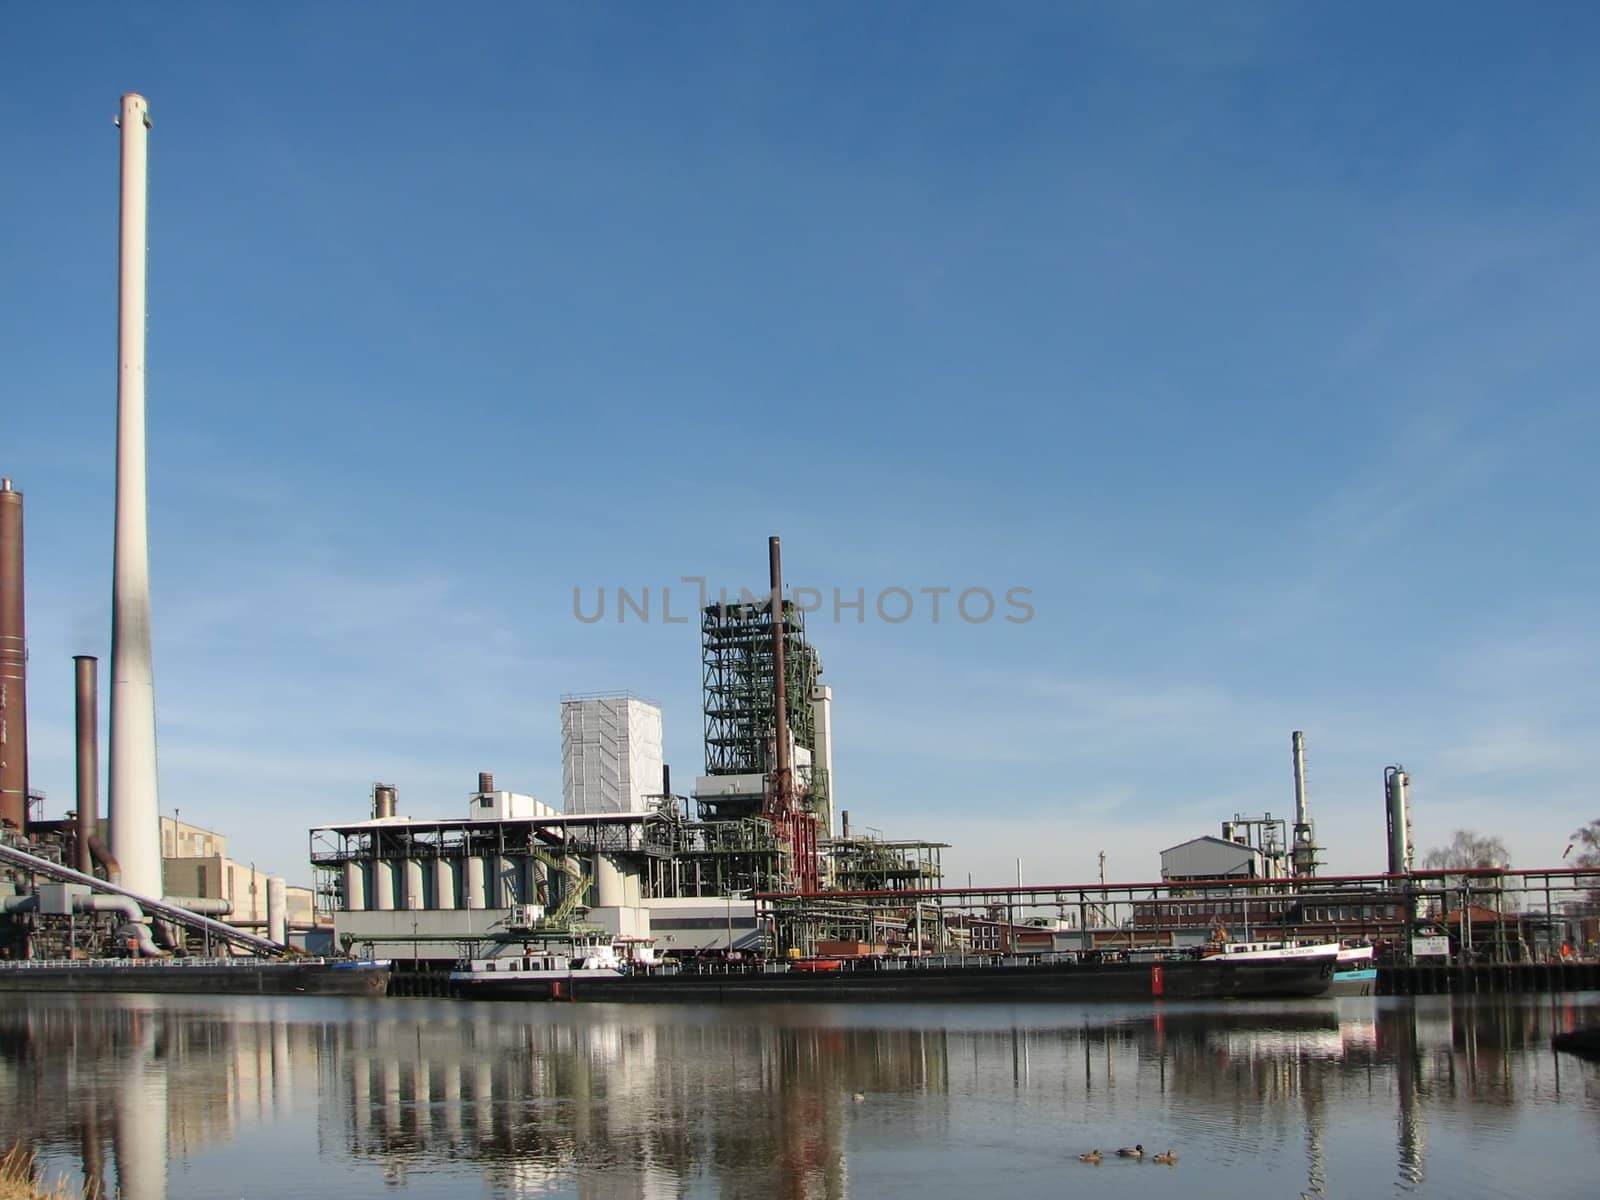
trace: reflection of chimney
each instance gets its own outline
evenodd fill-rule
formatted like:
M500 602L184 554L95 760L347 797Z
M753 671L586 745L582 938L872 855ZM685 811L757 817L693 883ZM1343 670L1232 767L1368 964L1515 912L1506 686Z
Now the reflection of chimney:
M114 1091L112 1105L113 1116L112 1135L118 1186L116 1194L126 1200L166 1200L168 1188L169 1122L169 1078L165 1071L146 1070L125 1072ZM131 1050L143 1061L158 1061L160 1027L154 1018L134 1029Z
M24 608L23 498L7 478L0 481L0 829L9 824L20 832L26 827L28 778L26 686L26 652Z
M121 865L123 886L139 896L162 896L154 711L146 502L145 406L146 221L148 104L142 96L130 93L121 99L121 210L119 293L117 450L109 766L109 803L112 853Z

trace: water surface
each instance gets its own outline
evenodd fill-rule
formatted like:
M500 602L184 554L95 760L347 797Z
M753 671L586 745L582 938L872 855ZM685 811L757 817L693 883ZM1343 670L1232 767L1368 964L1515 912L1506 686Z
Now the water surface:
M666 1197L961 1197L1302 1197L1590 1197L1600 1194L1600 1068L1550 1051L1551 1032L1600 1021L1600 993L1579 996L1375 999L1208 1005L641 1006L468 1004L426 1000L8 996L0 1013L0 1139L30 1144L47 1176L119 1184L127 1200L233 1197L579 1197L602 1200ZM1179 1154L1176 1167L1114 1159L1090 1167L1075 1155L1134 1143Z

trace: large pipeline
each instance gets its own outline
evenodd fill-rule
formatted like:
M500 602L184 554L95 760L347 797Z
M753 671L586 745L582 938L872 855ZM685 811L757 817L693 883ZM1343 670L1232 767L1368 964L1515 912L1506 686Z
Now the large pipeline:
M148 913L155 917L174 920L192 929L206 933L227 943L244 947L256 953L272 957L282 957L284 947L211 918L190 912L162 900L136 894L112 882L99 880L60 864L8 845L0 844L0 863L21 868L33 874L64 882L84 884L98 892L124 896L135 901Z
M125 919L117 929L116 937L130 939L143 957L160 957L166 954L154 944L145 914L137 902L129 897L109 895L86 894L73 897L74 910L81 913L117 913ZM10 914L38 911L40 897L35 893L30 895L0 898L0 911Z
M163 903L184 909L189 912L205 916L229 916L232 912L232 901L217 897L188 897L163 895Z
M115 885L121 885L121 869L119 863L102 840L97 836L90 836L86 843L92 857L105 872L106 881Z
M23 550L23 498L8 479L0 479L0 830L9 825L19 834L26 829L28 790L24 555Z
M165 957L169 955L155 944L145 913L139 904L130 897L92 894L75 897L74 906L79 912L118 913L124 917L124 922L116 931L116 937L131 940L142 957Z

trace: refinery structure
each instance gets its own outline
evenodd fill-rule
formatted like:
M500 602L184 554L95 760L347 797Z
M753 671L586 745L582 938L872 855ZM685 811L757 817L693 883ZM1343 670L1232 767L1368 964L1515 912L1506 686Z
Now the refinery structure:
M663 714L655 703L632 693L567 694L561 698L563 806L561 812L529 795L496 789L489 771L455 802L455 811L419 816L386 784L375 785L368 816L310 831L318 904L329 915L336 945L404 963L452 963L476 943L556 932L581 923L674 952L770 953L786 940L766 912L761 897L854 889L938 888L942 843L851 836L846 813L836 829L832 768L832 689L822 683L822 657L805 635L803 615L782 591L779 539L769 540L770 593L706 607L700 617L706 769L686 795L676 792L661 750Z
M418 796L379 781L346 819L309 830L312 889L293 889L230 855L220 835L160 817L146 503L144 330L147 104L137 95L123 97L116 452L107 812L100 807L98 659L75 658L76 803L50 818L29 774L22 489L0 480L0 960L252 956L267 960L309 950L388 960L420 977L467 958L578 932L602 932L670 958L719 956L725 962L982 954L1006 958L1180 950L1205 940L1261 934L1371 939L1401 961L1442 954L1522 962L1571 937L1575 922L1594 921L1600 873L1593 869L1417 871L1412 850L1408 773L1397 764L1383 771L1382 813L1387 871L1369 876L1327 876L1310 807L1304 735L1290 736L1293 817L1235 813L1219 830L1160 850L1160 877L1143 882L945 887L940 841L851 832L848 780L836 779L834 693L799 606L784 586L780 539L768 539L768 590L703 607L699 615L704 771L681 793L663 756L663 725L675 716L633 692L551 694L562 737L561 806L498 785L488 770L454 797Z

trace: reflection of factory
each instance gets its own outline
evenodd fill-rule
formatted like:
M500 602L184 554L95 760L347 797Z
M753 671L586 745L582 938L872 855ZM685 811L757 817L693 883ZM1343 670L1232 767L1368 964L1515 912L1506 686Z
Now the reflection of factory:
M539 1180L552 1184L576 1178L582 1196L679 1195L682 1184L726 1161L746 1163L755 1176L743 1194L840 1196L844 1194L843 1120L853 1091L876 1095L944 1092L948 1086L947 1037L942 1029L893 1031L806 1026L670 1023L623 1026L578 1018L513 1025L470 1011L438 1026L380 1019L371 1032L340 1026L329 1045L335 1073L321 1094L320 1138L344 1141L355 1156L382 1159L392 1180L442 1159L480 1159L492 1181L514 1192Z
M759 921L752 894L820 884L901 888L939 882L938 844L850 836L847 815L840 836L834 836L832 689L820 684L821 660L804 635L804 614L782 592L774 538L772 594L704 608L701 625L706 768L689 797L674 793L662 756L662 713L654 703L629 693L567 695L561 703L563 812L522 793L500 790L486 772L455 814L421 818L398 813L404 801L392 785L375 785L368 819L313 829L310 842L320 908L332 914L337 943L405 962L454 962L468 944L557 926L576 918L624 937L652 938L662 953L771 949L775 931Z
M343 1004L330 1008L292 1000L180 1005L137 998L20 997L0 1010L0 1128L20 1130L45 1164L120 1184L125 1200L163 1200L170 1175L189 1195L228 1195L226 1173L273 1153L314 1152L322 1171L379 1171L395 1185L426 1171L434 1191L467 1191L480 1173L496 1195L558 1190L595 1200L691 1195L816 1196L872 1195L859 1129L914 1115L920 1138L970 1140L1001 1111L1091 1114L1062 1128L1070 1142L1135 1125L1128 1138L1187 1128L1178 1145L1193 1170L1272 1160L1293 1170L1301 1138L1314 1191L1368 1192L1388 1181L1441 1183L1456 1165L1431 1142L1479 1126L1499 1129L1515 1106L1584 1093L1582 1071L1566 1076L1548 1041L1572 1011L1475 997L1215 1009L1173 1006L1131 1019L1126 1009L981 1018L970 1010L900 1011L887 1025L836 1009L791 1009L752 1023L746 1016L661 1008L621 1019L585 1006L536 1006L514 1022L487 1006ZM1330 1154L1340 1119L1362 1130L1358 1147ZM1393 1137L1368 1135L1383 1120L1392 1121Z
M26 1129L31 1149L48 1160L70 1160L82 1173L88 1195L117 1194L128 1200L159 1200L166 1195L169 1159L184 1160L206 1149L229 1143L243 1130L289 1112L298 1061L302 1085L315 1082L316 1027L291 1023L289 1014L275 1008L258 1011L261 1021L219 1022L202 1011L176 1011L162 1001L131 998L63 1004L59 997L19 998L0 1013L0 1090L26 1119L16 1130Z

